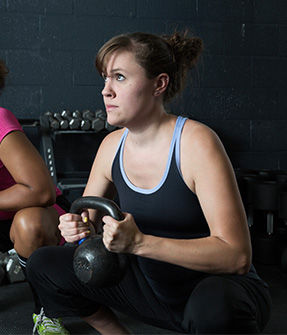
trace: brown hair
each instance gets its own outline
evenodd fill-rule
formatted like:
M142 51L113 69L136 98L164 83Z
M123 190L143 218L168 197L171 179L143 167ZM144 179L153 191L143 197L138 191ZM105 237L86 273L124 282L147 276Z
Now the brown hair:
M149 79L155 78L159 73L166 73L170 76L170 81L164 96L164 103L170 100L184 89L186 82L187 74L190 69L194 68L198 61L203 50L203 42L200 38L192 36L188 36L188 30L183 33L175 32L174 34L162 37L152 34L139 32L128 34L123 34L112 38L102 46L97 55L95 63L98 71L102 76L109 58L114 52L121 51L127 51L133 53L138 64L144 68Z
M1 94L5 86L6 81L5 78L6 80L6 75L7 75L9 71L7 67L6 66L4 61L0 59L0 94Z

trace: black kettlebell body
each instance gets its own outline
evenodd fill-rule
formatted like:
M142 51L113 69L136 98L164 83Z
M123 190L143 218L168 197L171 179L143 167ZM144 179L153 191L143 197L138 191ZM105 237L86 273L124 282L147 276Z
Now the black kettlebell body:
M127 263L126 255L108 251L104 245L102 240L102 236L98 235L94 235L87 238L76 250L74 255L73 264L74 271L79 280L88 285L97 288L103 288L115 285L121 281L126 273ZM118 206L111 200L103 198L90 196L80 198L74 201L70 210L71 213L79 214L84 209L90 208L99 210L111 216L117 220L122 220L123 216Z

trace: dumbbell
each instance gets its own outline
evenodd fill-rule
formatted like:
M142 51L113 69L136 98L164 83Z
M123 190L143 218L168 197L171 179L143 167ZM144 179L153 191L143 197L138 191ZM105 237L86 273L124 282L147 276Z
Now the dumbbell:
M105 124L106 116L104 112L100 109L94 113L94 120L92 122L92 129L97 132L101 131L101 130L105 129Z
M116 129L116 126L110 125L106 120L105 123L105 129L110 132Z
M86 131L84 130L89 130L91 127L90 121L86 119L83 119L82 117L82 113L78 110L76 110L72 112L72 117L75 118L79 119L80 121L80 126L81 130Z
M92 126L92 124L95 118L95 116L94 112L88 109L86 109L82 111L83 122L84 120L88 125L89 123L89 129L93 129ZM89 130L87 129L82 129L85 130Z
M105 112L103 110L99 109L99 110L95 112L96 117L98 117L103 123L102 129L105 129L110 132L111 131L115 130L116 128L116 126L114 126L110 125L107 121L107 116Z
M25 281L25 277L18 260L17 254L15 253L10 253L12 254L6 253L0 253L0 267L5 270L4 271L5 276L8 280L9 284L10 283Z
M49 111L44 114L47 116L48 116L49 123L50 127L51 128L55 130L59 129L60 128L60 124L59 121L54 118L52 113Z
M79 129L81 124L81 120L78 118L72 116L70 111L66 110L64 110L61 112L61 116L68 121L69 127L69 128L74 130Z
M86 119L82 119L81 122L81 130L85 131L86 130L90 130L91 126L91 122L90 121Z
M85 110L83 110L82 114L84 119L86 119L90 121L91 125L91 129L97 132L98 132L104 129L105 127L105 121L99 117L102 113L102 110L97 110L99 111L94 112L88 109Z
M127 266L127 257L125 254L110 252L105 246L100 235L93 235L84 240L76 250L73 259L73 265L74 271L79 280L91 287L99 288L110 287L120 282L123 278L126 272ZM70 213L80 214L83 209L96 209L111 216L117 220L123 220L123 215L116 203L109 199L90 196L77 198L72 204L70 209Z
M80 126L81 130L86 131L84 130L89 130L91 126L90 121L86 119L83 119L82 113L78 110L76 110L72 113L72 117L75 118L79 119L80 121Z
M76 110L72 112L72 117L80 119L82 119L82 115L80 111L78 110Z
M82 115L83 119L88 119L86 120L92 121L95 117L95 113L92 111L88 109L86 109L82 111Z
M59 121L60 127L61 129L65 130L69 128L69 124L67 120L63 119L61 115L59 113L55 113L54 112L53 117Z

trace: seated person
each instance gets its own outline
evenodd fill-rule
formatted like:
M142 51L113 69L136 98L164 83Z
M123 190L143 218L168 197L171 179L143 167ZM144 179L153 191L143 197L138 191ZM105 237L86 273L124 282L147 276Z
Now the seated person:
M99 223L104 222L102 239L106 248L112 252L127 254L128 268L124 278L116 285L104 289L83 284L73 272L73 257L78 245L63 248L45 247L36 250L27 261L27 274L34 286L49 317L80 316L101 334L127 334L131 332L117 318L113 311L117 310L141 321L179 333L206 334L244 334L259 333L263 331L270 317L271 301L267 285L258 275L251 263L251 242L245 213L232 166L218 137L211 129L196 121L166 112L165 104L182 91L188 71L195 66L201 54L203 43L200 38L177 32L169 36L162 37L145 33L135 33L114 37L101 48L96 57L96 66L104 81L102 93L109 124L121 128L106 136L97 152L83 196L101 197L113 199L116 193L125 219L118 221L108 215L102 216L96 209L83 210L80 214L67 213L60 217L60 229L67 242L74 243L99 231Z
M41 156L26 136L21 127L18 121L11 111L0 107L0 251L5 252L13 248L16 250L21 267L26 276L26 261L35 249L45 246L56 246L64 242L58 227L60 215L65 213L64 209L57 204L57 199L61 200L61 191L55 187L47 167ZM52 329L49 334L58 334L58 327L63 328L59 319L51 320L45 317L37 296L31 286L34 295L35 303L35 308L33 318L39 329L48 328ZM3 91L8 70L3 60L0 59L0 93ZM61 330L61 334L68 334L68 332Z

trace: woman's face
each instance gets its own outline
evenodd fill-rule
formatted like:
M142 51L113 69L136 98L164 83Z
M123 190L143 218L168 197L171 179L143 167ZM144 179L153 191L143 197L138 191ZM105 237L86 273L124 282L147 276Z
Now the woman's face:
M108 60L106 68L106 73L103 73L103 77L105 81L105 85L102 91L103 98L106 109L108 123L121 127L128 127L139 124L145 120L154 107L154 86L155 80L149 79L147 77L144 68L137 63L132 53L123 51L125 52L114 53Z

